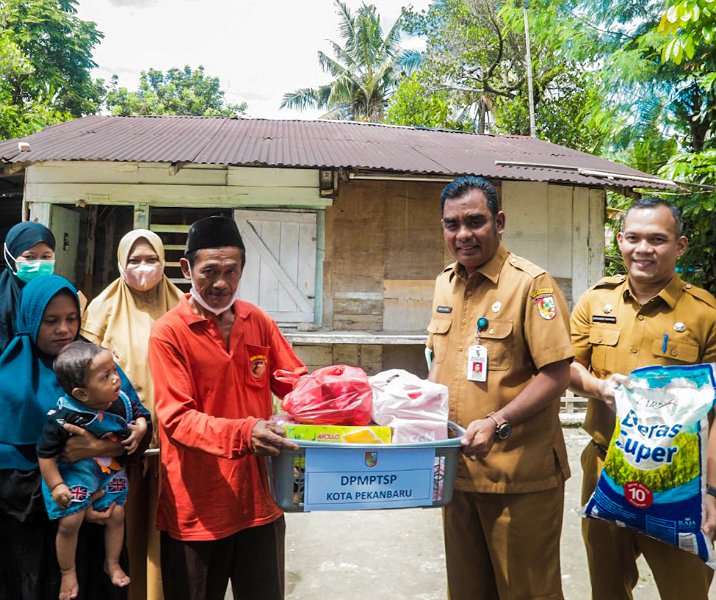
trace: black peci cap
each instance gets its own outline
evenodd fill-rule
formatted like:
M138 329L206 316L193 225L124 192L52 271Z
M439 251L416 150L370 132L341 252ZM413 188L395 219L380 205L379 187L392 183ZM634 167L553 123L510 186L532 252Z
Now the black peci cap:
M237 226L235 222L230 218L219 216L211 216L199 220L193 223L188 232L185 253L185 255L201 249L225 247L230 246L241 248L243 254L245 254L245 247Z

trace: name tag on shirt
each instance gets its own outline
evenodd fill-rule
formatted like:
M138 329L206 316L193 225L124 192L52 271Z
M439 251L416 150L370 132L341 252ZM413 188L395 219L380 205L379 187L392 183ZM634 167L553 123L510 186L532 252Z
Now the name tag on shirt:
M603 323L616 324L616 317L612 316L592 315L592 322L595 323Z
M473 345L468 348L468 356L466 376L469 381L485 382L487 377L487 368L488 364L487 347L480 345Z

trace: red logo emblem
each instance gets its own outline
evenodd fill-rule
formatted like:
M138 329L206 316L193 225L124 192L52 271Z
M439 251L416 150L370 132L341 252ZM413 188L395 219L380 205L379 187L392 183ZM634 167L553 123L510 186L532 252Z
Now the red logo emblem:
M650 507L653 502L653 495L649 488L639 482L629 482L624 485L625 499L633 506L640 509L645 509Z
M364 460L366 465L371 468L376 466L378 461L378 452L365 452Z

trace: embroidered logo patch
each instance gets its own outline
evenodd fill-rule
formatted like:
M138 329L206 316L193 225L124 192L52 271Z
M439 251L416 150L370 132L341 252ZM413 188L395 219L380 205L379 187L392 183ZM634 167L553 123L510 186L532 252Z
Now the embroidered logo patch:
M554 289L550 287L536 289L530 295L534 301L540 316L546 320L552 320L556 317L557 311L556 302L554 298Z
M267 359L265 355L256 355L250 357L250 369L252 376L256 379L262 379L265 377L267 370Z

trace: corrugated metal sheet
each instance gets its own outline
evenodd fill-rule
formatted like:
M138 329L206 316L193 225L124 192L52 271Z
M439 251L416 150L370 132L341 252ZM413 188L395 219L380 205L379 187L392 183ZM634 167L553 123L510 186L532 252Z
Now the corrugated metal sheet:
M306 168L328 167L367 171L446 176L473 174L499 179L560 182L605 187L644 187L667 188L675 184L601 158L547 142L519 136L495 136L341 121L303 120L232 119L217 117L122 117L90 116L50 127L25 138L0 143L0 160L7 162L70 161L90 160L158 162ZM32 151L18 153L17 141L29 142Z

